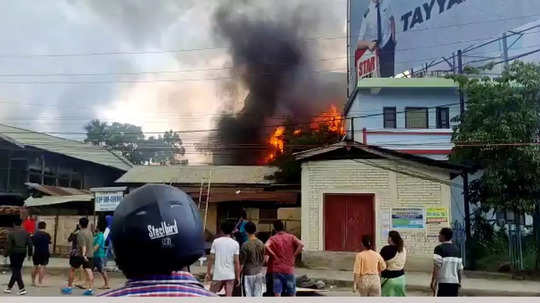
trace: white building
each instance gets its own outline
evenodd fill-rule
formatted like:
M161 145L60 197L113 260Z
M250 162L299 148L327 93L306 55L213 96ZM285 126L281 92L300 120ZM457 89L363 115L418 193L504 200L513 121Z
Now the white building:
M452 149L451 139L452 135L453 118L459 115L460 107L458 89L458 84L452 80L440 78L371 78L360 80L357 87L345 107L344 114L347 119L347 128L349 139L360 143L379 146L411 154L419 155L439 160L446 160Z

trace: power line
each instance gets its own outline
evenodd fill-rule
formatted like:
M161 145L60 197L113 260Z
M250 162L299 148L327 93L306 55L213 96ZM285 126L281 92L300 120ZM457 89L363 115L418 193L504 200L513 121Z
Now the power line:
M332 117L328 115L324 115L321 117L325 117L332 118L327 121L320 121L320 123L336 121L344 121L349 119L366 118L370 117L383 116L385 112L380 113L348 117ZM286 123L270 125L262 125L261 128L271 128L293 126L310 125L314 123L311 119L310 121L290 123ZM182 134L183 133L196 133L213 132L220 131L220 129L197 129L195 130L173 130L174 133ZM75 135L79 134L82 135L86 135L86 132L43 132L41 133L56 134ZM460 103L449 103L447 104L442 104L423 108L429 109L433 109L439 107L444 107L460 105ZM27 134L29 131L9 131L7 132L0 132L0 134ZM141 132L144 134L163 134L166 132ZM406 109L402 111L396 111L396 113L405 113ZM127 132L124 134L140 134L138 133L133 133ZM320 117L322 113L319 115L313 117Z
M132 51L109 51L97 52L75 53L65 53L33 54L0 54L0 58L21 58L44 57L76 57L99 56L126 55L169 54L191 52L195 52L217 50L226 50L230 47L202 47L200 48L188 48L182 49L160 50ZM293 41L308 42L313 41L336 40L347 39L343 36L333 36L328 37L318 37L290 40ZM279 37L274 37L274 39L279 40ZM280 39L284 42L288 40Z

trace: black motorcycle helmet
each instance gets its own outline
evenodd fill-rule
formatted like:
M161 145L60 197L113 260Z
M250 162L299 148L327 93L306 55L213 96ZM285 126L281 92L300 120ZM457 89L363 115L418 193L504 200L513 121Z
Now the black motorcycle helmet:
M146 185L129 194L123 199L114 213L114 218L111 230L111 238L117 265L127 278L135 278L147 275L167 275L174 271L178 271L192 264L204 254L204 243L203 228L200 215L192 199L182 191L174 187L166 185Z

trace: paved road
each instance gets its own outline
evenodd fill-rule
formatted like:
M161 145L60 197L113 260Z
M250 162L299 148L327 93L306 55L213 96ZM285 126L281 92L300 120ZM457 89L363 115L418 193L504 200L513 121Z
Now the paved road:
M30 286L31 277L28 271L25 272L24 280L28 291L28 296L43 296L47 297L52 296L62 296L60 289L66 285L67 271L66 269L66 273L60 273L55 271L53 275L47 276L45 283L44 281L45 286L37 288ZM324 293L323 296L328 296L335 297L344 296L349 297L354 295L349 288L331 288L328 293ZM9 273L0 273L0 291L4 290L10 277ZM119 287L125 283L125 279L116 276L111 279L111 287ZM428 296L429 294L421 292L409 292L408 296ZM0 293L0 297L7 296L17 297L16 286L15 286L11 295ZM74 289L72 296L82 296L83 290L78 289ZM96 276L96 286L99 287L103 285L102 277ZM97 290L98 295L103 291Z

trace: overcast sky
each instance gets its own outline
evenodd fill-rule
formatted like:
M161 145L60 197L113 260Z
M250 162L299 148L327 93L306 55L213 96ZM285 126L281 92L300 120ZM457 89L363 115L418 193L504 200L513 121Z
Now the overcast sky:
M223 41L216 40L213 30L213 11L218 6L231 0L60 0L0 0L0 16L3 25L0 38L0 123L47 132L83 132L83 125L92 119L126 122L142 126L146 133L169 130L212 129L214 119L224 108L226 96L222 87L233 84L228 81L230 61ZM326 39L315 39L307 44L318 55L321 70L345 70L345 35L346 0L237 0L241 7L255 6L266 13L253 17L266 18L279 18L281 10L288 10L302 5L312 18L306 38L321 37ZM188 147L188 157L198 162L188 145L199 141L202 134L182 135ZM61 136L80 139L85 137L80 134Z

